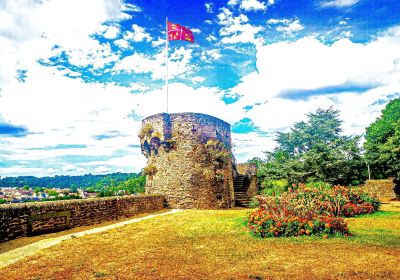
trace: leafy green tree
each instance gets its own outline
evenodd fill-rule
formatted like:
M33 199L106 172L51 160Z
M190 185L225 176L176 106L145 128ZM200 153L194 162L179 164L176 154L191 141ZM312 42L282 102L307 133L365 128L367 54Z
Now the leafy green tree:
M35 187L34 190L35 193L38 194L42 192L44 192L44 188L40 187Z
M144 189L146 180L146 176L138 176L140 177L130 179L120 185L121 187L129 193L131 194L140 193L144 193Z
M56 188L71 188L71 186L78 186L84 189L90 187L94 186L100 181L107 182L103 185L110 185L110 179L114 179L114 185L117 185L122 182L135 177L138 177L138 174L132 173L113 173L111 174L96 175L90 174L86 174L82 176L64 176L57 175L53 177L45 177L37 178L39 177L30 176L8 177L0 178L0 187L14 187L21 188L26 185L32 188L40 186L43 186L47 188L53 187Z
M394 177L399 187L400 183L400 97L389 102L383 110L381 116L366 129L366 131L364 147L366 151L366 157L371 169L371 177L376 179Z
M52 189L47 189L46 192L48 195L52 197L57 196L59 195L57 191Z
M259 175L263 177L263 180L274 180L285 179L289 182L324 181L334 184L356 184L365 177L365 165L358 143L361 137L357 136L346 136L342 135L342 122L339 118L339 111L330 108L326 110L319 109L315 112L307 115L308 119L294 124L289 132L278 132L276 138L277 146L273 152L266 152L266 161L260 168Z

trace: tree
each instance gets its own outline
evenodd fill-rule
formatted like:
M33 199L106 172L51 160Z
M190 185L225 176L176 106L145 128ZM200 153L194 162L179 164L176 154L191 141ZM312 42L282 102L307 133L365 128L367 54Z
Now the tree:
M289 182L324 181L334 184L357 184L359 180L365 178L365 164L361 155L361 151L358 145L360 138L359 136L342 136L342 122L339 118L339 111L330 108L326 110L319 109L314 113L307 114L307 120L295 123L289 132L278 132L275 140L278 144L273 152L266 152L266 161L259 173L266 179L285 179Z
M57 196L59 195L57 191L52 189L46 189L46 193L50 196L52 197Z
M376 179L394 177L398 187L400 184L400 97L389 102L383 110L381 116L366 129L365 141L364 146L366 153L366 157L371 169L371 176Z

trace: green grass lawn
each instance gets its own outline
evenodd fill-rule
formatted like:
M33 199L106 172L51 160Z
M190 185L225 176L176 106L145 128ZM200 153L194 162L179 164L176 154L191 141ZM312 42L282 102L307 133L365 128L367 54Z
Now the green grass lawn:
M289 279L400 279L400 202L384 205L382 212L348 219L350 231L356 236L325 239L318 237L309 237L260 239L251 236L244 224L250 210L191 210L167 216L159 217L98 234L72 239L42 251L38 254L4 268L0 275L0 279Z

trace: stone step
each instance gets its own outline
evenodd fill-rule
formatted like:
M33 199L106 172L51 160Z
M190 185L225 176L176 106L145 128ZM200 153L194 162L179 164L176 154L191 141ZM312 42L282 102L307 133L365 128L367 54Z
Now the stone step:
M234 195L237 196L247 196L249 195L245 192L235 192Z
M236 198L235 201L237 201L249 203L251 200L249 199L240 199Z
M237 198L235 196L235 200L242 201L251 201L251 199L249 198L241 198L243 197Z
M235 195L235 199L249 199L251 198L247 195Z
M247 193L244 191L240 191L233 193L236 195L246 195L247 197Z
M247 202L235 201L235 206L238 207L248 207L249 206L249 202Z
M244 203L248 203L246 204L250 203L251 200L245 200L239 199L235 199L235 202L242 203L243 204Z
M247 198L235 198L236 201L251 201L251 199Z

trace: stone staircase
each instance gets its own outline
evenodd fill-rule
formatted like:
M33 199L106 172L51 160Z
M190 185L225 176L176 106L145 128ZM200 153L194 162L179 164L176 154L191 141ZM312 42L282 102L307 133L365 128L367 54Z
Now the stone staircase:
M245 177L244 175L238 174L234 180L234 188L235 206L238 207L248 207L249 204L251 200L249 196L246 194L247 190L244 185Z

